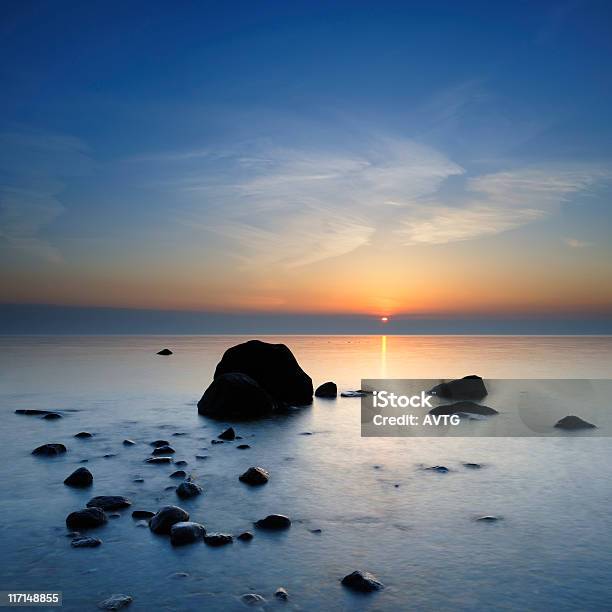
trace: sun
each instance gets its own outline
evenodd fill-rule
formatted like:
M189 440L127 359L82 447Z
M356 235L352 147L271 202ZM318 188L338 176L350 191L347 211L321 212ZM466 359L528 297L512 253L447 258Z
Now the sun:
M386 323L388 322L389 318L386 316L381 317L381 322Z

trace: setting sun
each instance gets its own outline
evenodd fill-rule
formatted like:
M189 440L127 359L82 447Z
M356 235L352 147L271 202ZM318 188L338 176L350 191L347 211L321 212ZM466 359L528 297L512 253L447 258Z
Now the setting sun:
M384 316L379 320L384 323L388 322L388 317Z

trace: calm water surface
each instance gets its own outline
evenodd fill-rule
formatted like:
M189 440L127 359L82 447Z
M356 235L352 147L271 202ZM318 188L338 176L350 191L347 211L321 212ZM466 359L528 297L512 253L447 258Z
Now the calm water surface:
M243 610L239 595L255 591L268 599L267 609L322 610L606 610L612 609L612 479L612 438L360 438L360 400L315 401L313 406L286 416L236 427L252 449L239 451L234 443L212 446L210 442L224 426L197 416L196 405L224 349L245 339L226 336L152 337L0 337L0 392L2 468L0 590L62 590L65 610L88 610L113 592L133 595L132 610ZM550 337L294 337L272 338L287 343L316 384L334 379L342 390L358 388L362 378L438 378L477 373L488 378L609 378L612 371L612 338ZM168 476L176 467L144 465L151 439L168 438L206 493L179 504L210 530L236 534L252 527L252 522L272 512L288 514L294 522L290 530L280 534L257 533L253 542L213 549L202 544L173 549L166 538L155 536L127 512L92 533L104 541L98 549L71 549L64 518L94 495L121 494L133 499L132 509L155 509L178 501ZM358 597L340 586L339 578L359 567L374 572L386 585L384 592ZM94 487L85 491L69 489L61 482L84 458L94 475ZM237 476L250 465L262 465L272 473L268 485L253 490L239 483ZM70 452L54 460L33 457L30 450L45 442L65 442ZM56 422L13 414L16 408L75 410ZM272 594L279 585L290 591L290 603L275 602ZM447 475L423 471L419 466L440 464L452 469ZM504 519L492 525L473 521L482 514L497 514ZM96 435L88 441L72 438L81 429ZM168 345L176 354L159 358L154 352ZM468 471L462 462L482 462L483 470ZM138 443L124 448L124 437Z

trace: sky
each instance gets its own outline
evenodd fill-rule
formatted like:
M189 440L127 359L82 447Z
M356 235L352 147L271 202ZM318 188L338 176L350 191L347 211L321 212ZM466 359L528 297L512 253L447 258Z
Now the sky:
M340 321L443 319L518 319L612 321L612 5L596 0L485 2L149 2L3 2L0 14L0 303L23 328L35 305L38 319L55 308L138 310L225 314L252 323L280 316L296 324L314 315L329 328Z

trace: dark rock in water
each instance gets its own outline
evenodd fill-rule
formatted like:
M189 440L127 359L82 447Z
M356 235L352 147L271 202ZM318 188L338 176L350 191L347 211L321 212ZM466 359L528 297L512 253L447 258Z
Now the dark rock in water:
M184 436L188 434L185 432L175 432L171 435L175 437Z
M88 501L89 502L85 505L90 508L96 507L111 511L121 509L130 506L132 502L128 499L122 496L97 496Z
M318 528L314 528L316 529L309 529L310 533L318 535L322 533L322 529Z
M73 512L66 517L66 524L68 528L73 530L93 528L98 527L106 523L108 519L104 511L98 507L90 507L85 509Z
M359 398L364 397L368 395L368 393L364 391L358 390L356 391L350 390L341 393L341 397L346 398Z
M117 455L113 453L108 453L104 455L103 454L103 458L107 458L106 459L115 457Z
M230 348L225 352L215 371L214 380L225 374L239 372L248 376L258 383L274 400L278 405L289 405L300 406L312 403L313 393L312 379L302 370L290 349L283 344L272 344L256 340L251 340Z
M59 443L49 443L38 447L32 451L32 455L43 456L56 456L65 453L67 450L63 444Z
M460 400L480 400L487 396L488 392L481 377L474 375L470 375L463 378L441 383L432 388L430 392L442 398Z
M329 381L331 382L326 382L321 385L316 389L315 394L316 397L325 398L337 398L337 387L336 383Z
M469 462L467 463L463 463L463 466L470 469L479 469L483 466L482 465L478 463L473 463Z
M485 522L496 522L501 519L498 517L491 515L487 515L479 517L475 520Z
M175 546L179 546L192 543L203 538L206 533L204 526L198 523L189 521L184 521L173 524L170 531L171 543Z
M115 611L123 608L131 604L134 599L130 596L122 594L114 594L110 596L110 597L103 601L98 603L98 608L105 610Z
M88 463L89 459L83 459L78 462L80 463Z
M145 482L144 478L138 477L136 478L134 478L132 482L137 483L141 483Z
M361 571L355 571L344 577L341 582L346 587L359 592L370 592L380 590L384 588L384 586L372 573Z
M233 441L236 437L235 430L231 427L230 427L224 431L220 434L219 434L218 438L222 440Z
M154 457L150 457L145 460L146 463L155 464L165 464L173 462L173 458L169 456L152 456Z
M192 482L186 481L178 486L176 490L177 495L182 499L186 499L200 495L203 491L202 487Z
M44 415L43 418L43 419L48 420L52 420L61 419L62 417L62 415L58 413L52 412L49 413Z
M150 445L154 447L169 446L169 441L165 440L156 440L150 443Z
M71 546L77 548L87 548L96 547L102 544L102 541L98 538L91 537L87 537L83 536L84 537L77 537L71 541Z
M175 449L167 445L163 445L165 446L160 446L153 449L152 454L155 456L174 454L176 452Z
M173 353L170 349L166 348L165 348L156 353L158 354L156 355L168 356L173 354Z
M185 478L187 474L186 473L184 470L178 470L174 472L168 477L173 478Z
M303 432L300 432L299 435L308 436L314 435L312 434L314 433L307 431Z
M246 531L237 536L237 539L241 541L249 541L253 539L254 537L252 533L247 531Z
M498 414L498 411L485 405L481 405L471 401L460 401L452 404L437 406L429 411L429 415L449 415L461 413L483 415L493 415Z
M286 589L282 587L280 587L274 592L274 596L278 599L283 601L287 601L289 599L289 595Z
M255 522L255 526L262 529L275 530L288 529L291 525L291 520L286 516L277 514L273 514L266 517Z
M130 439L124 439L122 443L124 444L122 445L129 446L134 445L137 443Z
M169 534L173 525L180 522L185 522L189 521L189 514L181 508L177 506L164 506L150 519L149 524L151 531L158 534Z
M432 466L430 467L424 468L425 470L434 471L438 473L449 473L449 469L445 466L437 465L436 466Z
M94 435L89 432L83 431L74 435L75 439L76 438L84 439L94 437L92 436Z
M175 466L184 466L188 465L188 462L184 460L180 460L175 462Z
M134 510L132 513L132 518L139 520L147 520L152 518L155 514L154 512L145 510Z
M262 485L268 482L270 476L268 471L263 468L259 467L251 467L245 472L239 476L239 480L245 484L254 485Z
M215 547L222 546L233 542L233 538L230 534L215 533L210 534L206 534L204 537L204 541L207 545Z
M246 444L241 444L236 447L236 448L242 450L248 449L251 448L250 445Z
M213 440L215 439L211 440L211 444L215 445L219 444L223 444L225 442L222 440Z
M70 486L79 488L83 488L91 486L93 482L93 475L88 469L84 467L78 468L72 473L64 480L64 484Z
M198 460L205 460L209 458L209 456L205 455L195 455L195 459Z
M570 415L563 418L556 423L554 427L566 430L572 430L589 429L596 428L596 426L584 420L577 416Z
M239 373L230 373L216 376L198 403L198 413L202 415L220 419L246 419L257 418L269 414L275 410L277 405L273 398L254 380L245 374Z
M15 409L15 414L25 415L30 416L43 416L51 414L56 414L54 411L34 409Z
M241 595L240 599L242 603L246 605L256 607L254 606L260 607L266 604L267 600L262 596L258 594L254 593L247 593L242 595Z

